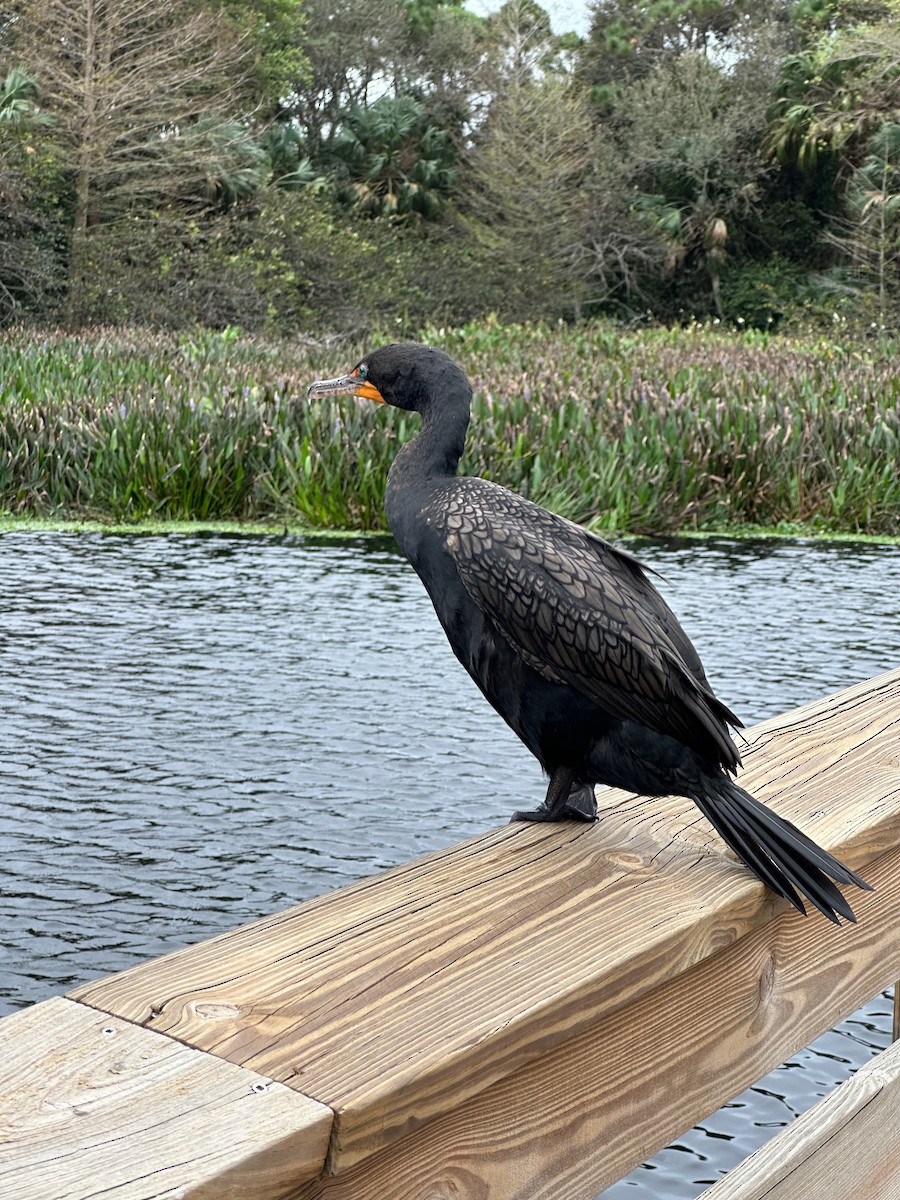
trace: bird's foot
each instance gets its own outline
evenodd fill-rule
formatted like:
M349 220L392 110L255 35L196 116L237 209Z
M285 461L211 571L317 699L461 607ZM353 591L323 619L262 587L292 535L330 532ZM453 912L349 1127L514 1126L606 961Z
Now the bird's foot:
M597 806L593 786L583 785L570 791L564 803L560 806L549 805L546 800L536 810L519 810L514 813L509 821L554 822L572 820L591 823L597 819Z
M587 784L571 791L564 807L563 811L567 819L593 822L597 820L598 814L595 792L593 785Z

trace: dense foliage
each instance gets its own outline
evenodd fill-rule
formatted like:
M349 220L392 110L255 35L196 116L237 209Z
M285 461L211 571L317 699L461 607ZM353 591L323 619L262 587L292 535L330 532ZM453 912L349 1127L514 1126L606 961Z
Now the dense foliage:
M871 327L895 323L900 302L900 0L595 0L586 38L554 32L537 0L507 0L491 17L476 17L456 0L15 0L0 22L0 323L129 323L178 329L235 326L268 333L418 329L430 321L462 322L490 313L516 321L598 315L685 322L707 316L766 329L848 317Z
M740 336L699 327L626 333L609 323L505 327L489 322L456 330L429 329L425 336L459 358L475 384L474 419L464 466L602 529L641 532L790 524L821 531L900 535L900 391L895 342L882 339L846 344L748 331ZM308 404L303 397L312 378L337 374L359 358L361 345L318 346L253 340L228 330L189 335L97 331L90 338L8 331L0 340L0 375L6 386L0 405L0 511L36 515L86 515L107 519L174 518L300 519L312 527L382 528L385 475L398 443L415 433L415 417L348 399Z

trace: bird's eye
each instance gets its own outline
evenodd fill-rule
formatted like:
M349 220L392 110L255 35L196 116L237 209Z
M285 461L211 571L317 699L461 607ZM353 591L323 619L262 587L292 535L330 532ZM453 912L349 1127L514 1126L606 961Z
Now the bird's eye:
M357 373L360 380L365 380L367 376L368 370L367 365L364 363L358 367Z

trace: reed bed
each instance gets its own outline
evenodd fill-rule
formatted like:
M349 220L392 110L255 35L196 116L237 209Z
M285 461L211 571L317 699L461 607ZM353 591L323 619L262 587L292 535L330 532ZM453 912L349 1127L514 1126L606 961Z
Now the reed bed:
M645 533L787 525L826 532L900 535L900 381L890 340L846 344L707 329L623 331L610 325L501 327L488 323L456 330L430 329L422 337L458 357L475 385L474 418L463 469L508 485L573 518L610 531ZM230 330L181 338L124 330L97 330L87 338L13 330L0 337L0 510L16 514L130 520L298 520L314 528L383 529L382 497L387 470L399 443L415 434L416 417L347 399L307 404L304 391L311 378L338 373L356 363L366 347L263 343Z

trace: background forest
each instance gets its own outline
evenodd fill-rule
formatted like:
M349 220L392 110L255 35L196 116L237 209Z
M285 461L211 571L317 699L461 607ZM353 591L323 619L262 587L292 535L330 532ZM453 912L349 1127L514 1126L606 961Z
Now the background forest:
M535 0L509 0L493 15L481 18L451 0L19 0L0 6L0 320L5 323L239 327L269 334L406 330L494 315L503 322L596 315L681 322L708 317L764 328L845 317L891 327L900 309L900 9L899 0L597 0L586 38L556 34Z

